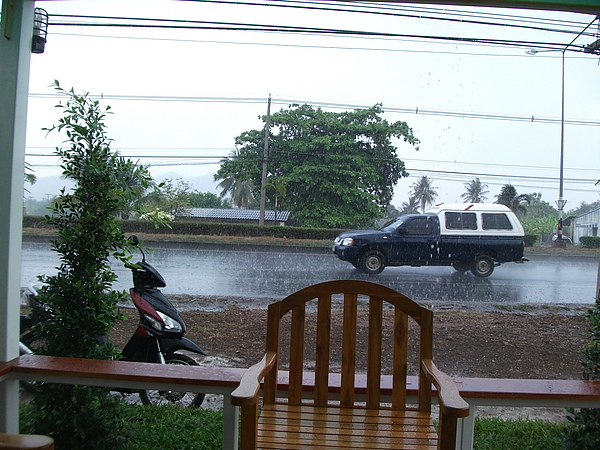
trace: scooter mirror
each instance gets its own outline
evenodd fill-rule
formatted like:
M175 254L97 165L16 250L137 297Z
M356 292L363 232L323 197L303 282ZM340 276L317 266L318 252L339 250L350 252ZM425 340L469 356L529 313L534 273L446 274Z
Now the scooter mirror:
M138 246L140 245L140 241L138 237L135 235L131 235L130 238L131 241L134 246Z

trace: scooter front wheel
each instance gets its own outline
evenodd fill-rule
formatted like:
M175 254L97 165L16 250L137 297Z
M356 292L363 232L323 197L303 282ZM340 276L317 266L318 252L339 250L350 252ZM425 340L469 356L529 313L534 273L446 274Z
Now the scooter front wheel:
M171 391L157 390L141 390L140 397L143 404L152 405L161 405L170 404L185 407L200 407L205 397L205 393ZM193 358L182 354L173 353L165 356L165 360L166 364L174 364L190 366L199 365Z

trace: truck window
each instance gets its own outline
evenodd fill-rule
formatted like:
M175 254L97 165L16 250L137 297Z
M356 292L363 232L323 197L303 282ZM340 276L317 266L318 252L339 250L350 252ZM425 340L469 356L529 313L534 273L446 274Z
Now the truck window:
M493 229L502 230L512 230L513 228L511 223L506 214L502 213L482 213L482 226L484 230L489 230Z
M453 230L477 230L477 218L475 213L451 212L445 212L445 223L446 229Z
M415 218L407 223L405 228L407 235L429 235L433 232L431 220L428 218Z

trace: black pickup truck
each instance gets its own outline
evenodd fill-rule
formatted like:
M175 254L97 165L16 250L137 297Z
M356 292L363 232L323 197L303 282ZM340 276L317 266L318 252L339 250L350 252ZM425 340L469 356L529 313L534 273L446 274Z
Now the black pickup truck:
M378 274L387 266L451 266L462 272L471 271L476 277L487 277L492 274L495 266L505 262L518 262L527 261L523 258L524 242L524 234L522 226L512 211L503 205L491 204L438 205L426 213L401 216L377 230L350 231L341 234L334 240L333 251L341 260L348 261L358 268L369 274Z

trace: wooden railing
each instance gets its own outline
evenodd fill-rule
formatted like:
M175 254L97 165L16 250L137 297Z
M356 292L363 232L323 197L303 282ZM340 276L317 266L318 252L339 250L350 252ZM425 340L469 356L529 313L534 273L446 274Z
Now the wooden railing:
M5 379L13 379L124 388L176 390L210 393L223 395L223 449L238 449L238 411L230 403L230 394L237 386L245 369L219 367L163 365L117 361L89 360L42 356L20 356L9 363L0 363L0 383ZM588 382L580 380L547 380L468 378L454 378L462 396L472 406L471 415L462 421L457 442L458 449L472 449L474 420L477 406L540 407L591 407L600 408L600 382ZM305 395L310 396L314 388L314 373L305 372L303 382ZM329 381L330 390L334 395L340 391L340 374L330 374ZM417 377L409 377L407 389L409 397L416 398ZM366 393L366 376L357 376L356 387L358 395ZM391 392L391 377L383 376L382 381L382 395ZM287 372L280 373L279 389L286 390L288 385Z

